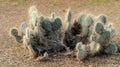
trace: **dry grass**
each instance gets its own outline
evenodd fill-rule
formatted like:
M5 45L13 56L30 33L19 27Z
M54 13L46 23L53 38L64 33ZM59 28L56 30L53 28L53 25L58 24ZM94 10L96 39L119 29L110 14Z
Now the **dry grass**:
M89 13L93 14L97 16L100 14L106 14L108 17L108 22L112 22L114 25L118 33L117 37L115 39L116 41L120 41L120 28L119 30L120 24L120 0L82 0L25 0L27 1L21 0L10 0L4 1L6 0L0 0L0 33L1 31L0 38L0 67L89 67L87 66L94 67L108 67L112 66L113 67L116 65L120 66L120 62L119 54L115 55L107 56L94 57L87 60L83 63L82 62L78 62L74 57L62 56L53 57L51 61L47 62L41 62L34 60L36 59L28 60L28 55L27 51L25 52L22 47L21 44L17 44L13 38L8 35L10 34L8 34L11 27L17 27L19 28L20 23L24 21L28 22L28 8L32 5L37 5L38 8L40 12L38 13L46 16L50 16L51 13L54 12L59 16L63 18L64 20L64 15L66 11L67 8L71 8L73 12L73 18L77 17L80 11L85 11L88 13Z

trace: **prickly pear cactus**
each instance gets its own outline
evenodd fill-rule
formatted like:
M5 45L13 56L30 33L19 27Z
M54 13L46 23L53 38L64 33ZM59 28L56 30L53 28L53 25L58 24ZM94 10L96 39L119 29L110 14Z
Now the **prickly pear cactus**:
M11 31L11 35L15 37L15 38L18 43L22 43L22 37L18 35L18 31L17 28L12 28Z
M44 19L43 23L42 24L42 28L47 31L49 32L53 30L52 29L51 23L49 19Z
M26 29L28 26L26 22L22 22L24 23L21 23L21 31L23 35L25 35Z
M72 13L70 9L68 9L67 12L66 17L65 15L66 18L64 19L68 22L70 22L71 21Z
M86 46L81 43L83 42L80 42L76 44L77 55L77 59L80 60L84 60L87 56L87 52L85 47Z
M104 27L102 23L98 22L98 24L97 22L95 26L95 30L98 34L102 34L103 30L104 32Z
M111 39L116 36L116 31L112 24L110 22L106 28L107 29L105 30L110 32L110 37Z
M106 24L107 20L106 16L104 15L100 15L98 18L98 20L105 24Z
M105 44L109 42L110 38L110 32L108 31L104 31L101 35L98 40L98 44L99 43L103 46L107 46Z
M30 25L33 30L34 28L37 24L38 20L37 22L38 18L38 14L36 6L33 6L29 8L29 12L30 20Z
M71 10L69 9L68 9L66 14L65 17L65 21L64 26L65 24L64 32L66 32L70 31L70 25L72 14Z
M60 18L54 18L56 19L52 22L54 23L50 23L52 24L52 30L55 31L61 28L62 24L62 22Z
M53 40L57 40L58 38L57 39L57 34L56 33L52 31L53 32L49 32L48 34L48 38Z
M117 45L113 44L109 44L107 48L105 50L106 53L109 54L115 54L118 50L118 49Z
M11 31L11 35L14 36L18 36L18 32L17 28L12 28Z
M84 22L85 17L87 16L86 13L80 13L80 17L79 15L78 21L80 24Z
M94 21L91 15L89 15L85 18L87 26L89 26L93 25Z

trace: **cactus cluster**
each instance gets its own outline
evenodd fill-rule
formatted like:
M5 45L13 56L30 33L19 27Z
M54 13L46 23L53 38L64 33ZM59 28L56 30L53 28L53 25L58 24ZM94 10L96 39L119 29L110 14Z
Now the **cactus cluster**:
M43 16L38 16L38 12L36 6L32 6L31 8L30 6L29 13L29 24L28 24L25 22L21 23L20 27L21 31L21 36L18 35L18 29L16 28L12 28L11 31L11 35L15 37L17 41L17 42L22 43L23 43L23 47L26 49L26 47L29 51L30 56L33 57L37 57L39 55L43 54L45 51L50 52L62 51L66 50L65 46L62 45L62 43L60 43L58 39L59 39L58 37L57 30L60 30L62 25L62 21L59 17L55 17L55 15L53 14L51 14L52 17L51 18L47 18Z
M20 27L21 31L21 36L20 36L17 28L12 28L11 30L11 34L14 38L15 36L16 41L20 43L23 43L24 47L28 49L31 57L36 57L44 54L44 57L42 58L48 59L48 53L54 53L66 51L67 49L68 48L72 50L76 49L77 50L77 54L76 55L78 60L84 60L88 55L93 56L104 53L109 54L113 54L117 52L119 47L110 42L115 37L116 33L115 29L111 23L107 23L107 18L105 15L101 15L97 17L94 16L90 14L84 13L85 12L80 13L79 17L75 19L73 25L71 25L72 19L72 13L70 9L69 8L65 16L65 20L64 23L63 23L61 18L55 16L55 12L51 14L51 18L47 18L41 15L42 16L38 16L38 12L36 7L35 6L31 6L29 10L29 24L25 22L21 23ZM63 41L61 41L60 37L58 36L62 35ZM61 28L63 27L64 29L62 30Z
M107 25L107 19L105 15L100 15L97 19L96 18L91 18L92 19L92 21L90 20L90 18L89 18L89 22L87 22L85 21L85 18L88 18L86 17L86 14L83 14L83 12L78 19L79 22L77 23L82 22L80 23L81 24L82 29L80 34L81 34L81 37L83 37L83 36L89 36L86 38L86 41L87 39L90 39L88 40L89 42L87 44L89 46L90 49L89 48L88 55L94 56L101 53L112 54L116 53L118 51L118 47L117 46L110 43L112 39L116 35L115 29L112 24L109 24ZM93 22L93 23L90 23L90 22ZM91 25L88 24L90 23ZM81 55L80 56L83 57ZM77 46L77 43L76 46ZM84 24L84 23L86 23ZM88 33L90 33L88 34ZM83 34L85 34L83 35ZM79 52L79 51L78 51Z

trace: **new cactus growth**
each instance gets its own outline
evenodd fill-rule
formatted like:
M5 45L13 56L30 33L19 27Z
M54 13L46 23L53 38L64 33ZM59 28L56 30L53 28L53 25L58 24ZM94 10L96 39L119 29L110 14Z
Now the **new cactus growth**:
M30 21L30 25L33 30L36 25L37 25L38 15L38 14L36 6L31 6L33 7L30 7L29 11Z
M55 13L52 13L51 16L51 21L52 23L55 19Z
M69 22L71 21L72 13L70 9L68 9L67 12L65 20Z
M80 60L84 60L87 56L87 52L85 47L86 46L81 43L83 42L80 42L76 44L77 55L77 59Z
M25 35L26 29L28 26L26 22L22 22L24 23L21 23L21 29L22 35Z
M82 27L82 31L81 34L83 37L88 35L89 33L89 28L94 22L93 18L91 16L84 13L81 13L79 18L78 19L79 24L80 23Z
M106 16L104 15L100 15L98 18L98 20L105 24L106 24L107 20Z
M65 22L64 26L65 24L64 32L71 30L70 29L70 25L72 14L71 10L69 9L68 9L66 14L65 17Z
M107 48L105 50L106 53L109 54L115 54L118 50L118 49L117 45L113 44L109 44Z

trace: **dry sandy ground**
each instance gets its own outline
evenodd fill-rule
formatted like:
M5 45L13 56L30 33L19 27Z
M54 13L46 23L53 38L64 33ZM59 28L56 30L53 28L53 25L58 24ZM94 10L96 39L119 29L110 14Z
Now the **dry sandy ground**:
M32 5L36 5L39 11L40 16L41 15L50 16L51 13L54 12L59 16L63 18L64 20L64 16L67 9L70 8L72 9L73 17L73 19L78 16L79 13L83 11L87 11L86 12L97 16L100 14L106 14L108 18L108 23L111 22L113 23L117 31L117 35L115 39L113 40L118 41L120 41L120 28L119 30L120 24L120 0L97 0L100 2L98 2L94 0L93 1L91 0L85 1L87 0L28 0L19 2L15 2L14 0L9 1L9 2L6 0L6 3L4 0L0 0L0 38L0 67L113 67L118 66L120 67L120 54L113 55L109 56L103 56L90 58L83 63L82 62L78 62L75 58L66 56L58 56L47 62L43 62L35 61L35 59L29 60L28 59L28 55L27 51L23 50L24 49L20 46L23 44L20 44L16 43L14 39L11 36L10 38L9 32L10 28L14 27L18 27L19 29L19 25L24 21L28 22L28 8ZM105 2L102 2L103 1Z

